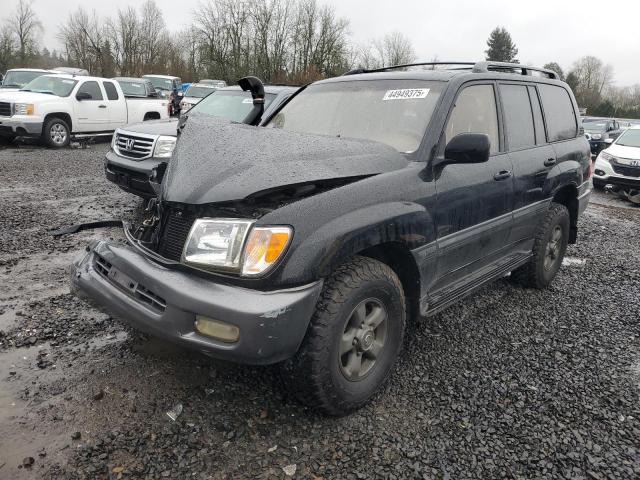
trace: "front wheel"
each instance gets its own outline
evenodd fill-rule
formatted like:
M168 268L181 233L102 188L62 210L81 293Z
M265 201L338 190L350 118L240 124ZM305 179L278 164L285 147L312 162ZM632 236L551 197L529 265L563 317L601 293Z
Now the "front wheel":
M331 415L343 415L364 405L386 381L399 354L403 342L406 314L404 292L397 275L385 264L373 259L362 257L356 257L350 261L343 264L327 279L303 344L295 356L282 365L285 383L294 396L304 403Z
M53 148L62 148L68 146L70 142L70 129L67 123L63 120L59 118L51 118L45 123L42 134L44 143Z
M546 287L552 282L560 268L565 254L568 243L570 226L570 215L568 209L563 205L553 202L536 231L532 253L532 257L527 264L512 272L512 278L523 286L541 289Z

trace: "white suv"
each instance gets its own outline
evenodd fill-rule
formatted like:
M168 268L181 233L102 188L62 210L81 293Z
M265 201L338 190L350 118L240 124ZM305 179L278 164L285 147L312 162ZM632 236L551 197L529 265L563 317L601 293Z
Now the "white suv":
M595 187L603 187L608 184L613 185L615 189L632 190L640 190L640 126L633 126L626 130L604 150L598 155L594 167L593 182Z

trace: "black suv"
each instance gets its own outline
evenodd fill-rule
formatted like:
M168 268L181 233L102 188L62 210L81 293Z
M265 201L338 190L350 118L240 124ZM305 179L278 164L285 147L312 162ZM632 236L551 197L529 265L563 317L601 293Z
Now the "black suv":
M474 64L426 64L357 72L312 84L295 94L261 130L208 117L191 118L181 135L157 200L151 200L149 217L140 225L124 225L129 245L106 241L95 241L73 266L72 288L140 329L219 358L251 364L280 363L287 384L299 399L330 414L341 415L363 405L388 377L402 347L406 322L440 311L489 281L508 275L530 288L548 287L559 270L568 243L576 242L579 216L586 207L591 190L590 148L581 128L572 90L552 72L518 65L482 62Z

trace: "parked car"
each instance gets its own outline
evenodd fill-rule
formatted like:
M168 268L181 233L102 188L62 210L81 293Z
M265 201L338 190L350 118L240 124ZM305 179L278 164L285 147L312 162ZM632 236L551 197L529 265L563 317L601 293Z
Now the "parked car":
M521 65L481 62L449 69L402 71L405 67L366 71L316 82L295 95L259 130L210 117L190 115L163 183L161 195L143 224L125 228L128 246L114 241L95 241L75 263L71 276L73 289L138 328L218 358L250 364L280 363L286 386L302 401L329 414L342 415L365 404L387 379L400 352L407 322L438 312L483 285L512 271L512 279L534 288L546 288L558 273L568 244L577 242L578 219L589 201L591 166L589 146L579 126L577 105L569 87L552 72Z
M198 82L199 84L212 85L218 88L222 88L227 87L227 83L225 81L221 80L205 79L203 79Z
M597 155L601 151L608 146L607 139L615 140L623 130L617 120L613 119L607 119L590 117L586 117L582 121L586 137L590 144L592 154Z
M51 73L51 71L42 69L18 68L20 69L11 69L7 71L0 86L0 93L3 93L12 91L16 91L23 87L34 79L45 74Z
M182 82L180 78L178 77L166 75L159 75L149 74L142 77L143 78L148 79L153 85L155 89L156 89L160 96L169 98L174 90L174 89L180 91Z
M640 190L640 126L633 126L623 132L616 140L612 141L609 147L605 150L601 151L597 158L594 166L593 183L595 187L601 188L609 184L618 189L627 189Z
M58 148L68 145L71 137L111 135L115 129L128 123L152 119L168 118L166 100L129 101L125 97L119 84L109 79L95 77L75 76L64 74L47 74L39 77L27 84L19 91L0 95L0 134L11 139L17 137L39 137L49 146Z
M182 114L186 113L191 108L200 102L204 98L218 89L218 87L216 86L205 84L196 83L190 85L186 91L180 103L181 109Z
M65 73L70 75L79 76L90 76L88 70L80 68L70 67L57 67L52 70L54 72L61 73Z
M167 163L172 155L176 142L178 119L172 119L128 125L117 129L114 135L111 149L105 157L105 172L107 179L126 191L144 198L156 196L149 177L159 165ZM253 107L251 91L244 91L238 86L224 88L214 92L189 111L189 117L208 116L221 117L237 122L251 120L257 125L262 118L266 119L299 88L297 87L268 86L264 86L265 94L264 113L260 119L249 119L248 116ZM161 177L153 180L161 182ZM184 116L181 121L186 121Z
M137 98L160 98L160 96L149 79L130 77L115 77L114 79L121 87L126 98L136 99Z

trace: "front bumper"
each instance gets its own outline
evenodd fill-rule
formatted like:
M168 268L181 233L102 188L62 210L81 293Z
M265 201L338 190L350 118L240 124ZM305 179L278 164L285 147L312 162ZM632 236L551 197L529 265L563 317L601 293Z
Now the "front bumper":
M163 159L151 158L139 161L124 158L119 156L111 149L105 157L105 174L107 179L129 193L145 198L150 198L155 196L155 192L149 181L149 177L153 169L170 159Z
M19 115L15 115L11 117L0 117L0 135L16 137L16 136L35 137L41 137L43 126L43 119L38 117Z
M640 189L640 168L637 169L638 176L634 176L622 175L616 172L610 162L598 157L594 165L593 172L593 181L596 186L603 186L609 184L624 188L629 188ZM630 167L622 167L625 168L630 168L634 170Z
M198 276L165 268L149 260L130 247L99 241L91 244L87 253L73 263L71 277L72 291L141 330L220 359L249 364L273 364L290 357L297 351L304 337L322 287L321 281L295 288L266 292L216 283ZM198 333L193 326L197 314L238 326L241 333L237 343L224 343ZM127 280L118 282L113 279L119 275Z

